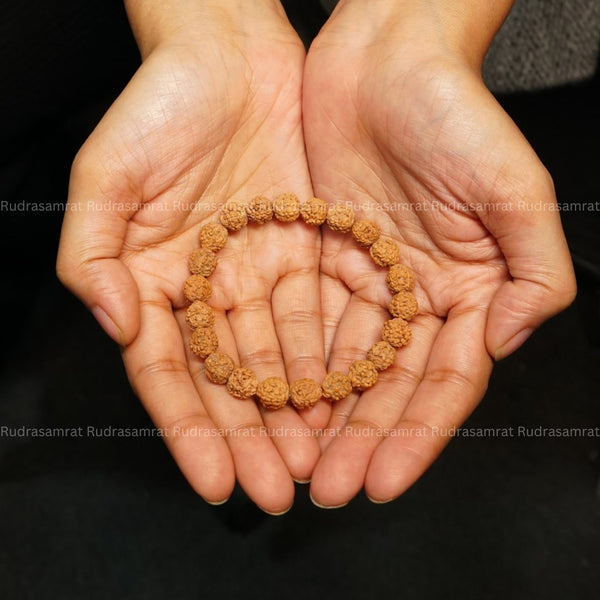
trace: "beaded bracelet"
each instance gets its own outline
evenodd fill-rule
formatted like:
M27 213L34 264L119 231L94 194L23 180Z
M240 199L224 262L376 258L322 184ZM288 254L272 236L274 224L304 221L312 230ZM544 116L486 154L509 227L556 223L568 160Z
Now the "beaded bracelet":
M379 227L369 220L356 220L352 208L341 205L328 206L323 200L314 197L301 204L295 194L281 194L272 202L263 196L254 197L247 206L231 201L222 208L218 223L205 224L199 232L200 247L192 252L189 258L190 277L184 283L184 296L190 304L186 313L186 323L193 330L189 341L190 351L204 359L204 373L210 382L226 386L229 393L239 399L257 398L263 407L270 409L280 409L290 401L296 409L312 408L321 397L336 402L347 397L353 390L362 391L375 385L379 373L394 364L396 351L410 342L411 332L408 323L418 312L418 304L412 292L415 281L413 272L400 262L400 249L394 241L381 235ZM212 308L206 303L212 292L209 278L217 266L217 252L225 246L230 232L238 231L251 222L262 225L274 218L282 222L290 222L300 218L308 225L320 226L325 223L335 232L350 233L358 245L368 248L373 261L379 266L388 267L386 285L393 295L388 308L392 318L383 324L382 339L369 349L365 359L352 362L347 373L329 371L321 385L311 379L301 379L288 384L280 377L270 377L260 382L252 370L235 364L231 357L218 351L219 341L214 329L215 315Z

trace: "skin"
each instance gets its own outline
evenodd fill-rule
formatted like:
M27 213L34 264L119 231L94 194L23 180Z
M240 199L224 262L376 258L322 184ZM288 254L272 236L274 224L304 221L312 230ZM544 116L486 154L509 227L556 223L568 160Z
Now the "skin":
M375 388L334 405L326 436L321 439L323 454L312 476L311 497L320 506L333 507L347 503L363 486L373 502L386 502L400 495L427 469L484 395L493 362L514 351L542 321L567 306L574 299L575 283L570 258L557 212L551 210L556 201L551 178L521 133L485 88L479 70L487 45L484 35L467 44L464 36L474 36L470 24L479 22L490 41L508 9L490 14L483 5L471 4L472 12L457 18L450 4L442 2L383 3L377 12L361 1L342 2L309 50L304 77L304 128L312 180L316 193L333 202L351 201L359 216L378 222L385 234L399 244L403 262L415 270L420 313L411 324L414 340L397 354L395 364L381 376ZM344 370L379 338L390 296L384 284L385 272L375 271L366 255L346 238L324 230L321 265L328 370Z
M301 415L291 407L275 412L259 410L254 402L237 400L205 379L201 361L187 350L189 331L184 323L185 305L181 286L188 275L187 256L197 245L201 224L218 221L218 212L225 199L245 202L257 195L293 190L302 198L312 194L301 128L301 87L305 51L278 4L265 2L181 3L177 11L161 13L162 4L131 2L130 17L143 55L143 64L79 152L70 177L69 203L81 210L66 210L57 266L59 278L83 300L106 330L120 345L131 384L157 426L165 431L167 445L192 487L209 502L220 503L229 497L236 478L253 501L267 512L278 514L288 510L294 498L293 479L308 480L320 453L318 443L312 436L265 435L264 429L320 427L328 421L329 407L324 404ZM215 309L220 349L255 371L260 381L268 376L322 379L325 373L321 326L318 272L320 245L318 231L299 222L288 224L273 223L249 227L233 235L220 253L210 303ZM181 23L172 17L182 12L187 14Z
M542 321L566 306L576 293L572 268L557 214L552 180L524 138L482 84L479 69L487 47L512 2L425 0L384 1L375 12L366 0L342 1L312 46L307 58L279 3L271 0L136 0L125 3L144 60L142 66L78 154L73 167L67 209L57 264L58 276L87 305L110 336L120 344L130 381L157 426L164 430L171 453L194 489L210 503L226 501L237 478L252 500L270 514L286 512L293 500L293 480L311 480L311 496L319 506L345 505L363 486L374 501L383 502L398 496L424 472L449 440L448 430L464 421L484 394L493 361L513 352ZM316 193L332 203L351 201L360 217L372 219L401 247L403 261L416 271L420 315L412 321L413 339L373 389L332 406L324 402L299 414L289 407L273 414L261 411L251 402L240 402L204 379L200 361L187 352L182 287L201 224L215 220L224 199L246 202L254 196L293 190L302 200ZM384 284L385 274L347 237L325 230L321 241L313 227L273 222L259 228L250 226L230 238L212 278L220 348L259 375L322 380L326 370L344 370L379 338L390 296ZM326 430L320 437L261 435L261 426L297 429L308 427ZM524 209L518 202L540 203L542 210Z

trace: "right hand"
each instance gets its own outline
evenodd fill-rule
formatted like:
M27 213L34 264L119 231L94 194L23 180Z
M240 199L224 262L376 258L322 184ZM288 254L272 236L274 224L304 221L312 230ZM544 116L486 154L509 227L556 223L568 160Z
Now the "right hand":
M187 275L187 256L197 245L200 225L217 220L220 207L227 200L249 201L254 195L294 191L302 199L313 195L304 150L301 119L301 87L305 50L278 3L232 1L195 3L179 1L187 10L177 21L156 2L131 2L131 20L144 58L142 66L80 150L73 167L57 265L59 277L88 306L110 336L120 344L130 382L157 426L169 434L165 439L178 465L196 491L211 503L226 501L237 478L252 500L269 513L283 513L293 503L293 480L309 480L320 451L316 440L309 435L287 436L286 431L322 426L328 419L328 406L323 402L303 416L290 406L276 412L261 411L253 402L233 399L222 386L211 385L204 376L201 362L186 349L189 333L183 321L185 310L182 287ZM262 378L275 374L291 380L309 376L320 381L325 370L320 310L318 271L320 249L318 231L301 223L283 224L274 221L258 228L252 225L233 235L220 255L210 303L215 309L221 349ZM266 436L262 425L284 433ZM183 435L196 429L207 434Z

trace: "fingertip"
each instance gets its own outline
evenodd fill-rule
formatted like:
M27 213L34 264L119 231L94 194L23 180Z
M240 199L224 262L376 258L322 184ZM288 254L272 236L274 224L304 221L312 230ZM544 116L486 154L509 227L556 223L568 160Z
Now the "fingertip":
M336 505L326 504L321 503L316 500L311 492L309 492L309 497L312 503L319 508L327 510L343 508L343 507L348 505L349 501L344 502Z
M182 473L195 492L206 502L211 505L216 506L223 504L231 497L235 484L235 473L232 459L226 444L218 441L214 443L210 439L203 440L200 445L197 440L190 439L181 439L175 444L170 444L170 449Z
M127 345L126 336L122 330L116 325L114 321L104 310L101 306L96 306L91 309L92 314L105 333L114 341L124 348Z
M370 496L366 494L367 498L371 503L380 505L389 503L393 501L398 497L396 496L392 497L383 499L377 499L374 497Z
M220 506L228 502L230 498L230 495L225 498L221 500L214 501L208 500L210 499L204 498L204 499L206 503L212 506Z
M335 440L323 455L314 470L310 487L311 500L318 506L335 508L345 505L358 493L363 486L365 475L370 457L369 444L353 443L357 440L342 437Z
M108 336L121 346L126 347L135 339L139 331L140 321L138 287L129 270L119 259L102 259L71 268L67 272L61 271L59 277L65 286L90 308L91 313Z
M543 322L566 308L572 303L576 295L576 286L574 278L571 282L565 273L566 281L554 285L522 280L516 280L505 282L498 290L491 303L486 326L485 341L488 353L497 361L501 360L511 354L519 348Z
M388 458L385 453L375 453L366 475L364 488L367 499L376 504L385 504L393 501L402 495L409 487L415 483L425 469L409 456L402 457L402 450L396 457Z
M493 355L496 362L500 361L514 352L524 344L527 339L531 336L534 331L534 328L525 328L510 338L501 346L495 350Z
M259 505L257 505L262 511L271 516L276 517L282 516L289 512L293 506L292 502L288 507L282 510L275 512L268 510L264 508Z
M297 482L306 482L310 481L312 474L321 454L319 445L316 439L311 435L305 435L300 426L296 427L291 427L280 426L284 431L283 435L273 438L274 443L287 468L292 479ZM292 435L286 435L288 428Z

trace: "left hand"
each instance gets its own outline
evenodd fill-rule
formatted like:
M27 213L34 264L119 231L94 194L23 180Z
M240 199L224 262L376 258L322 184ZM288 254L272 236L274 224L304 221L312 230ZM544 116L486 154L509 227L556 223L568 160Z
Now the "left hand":
M373 501L389 501L403 492L426 470L478 403L486 389L493 361L513 352L538 325L571 302L575 292L574 271L556 210L552 180L530 146L483 84L475 61L438 37L439 22L425 10L392 19L360 2L343 2L310 48L304 76L304 129L313 184L316 194L333 202L352 202L358 217L374 220L400 246L403 262L415 270L420 313L411 324L413 338L373 389L335 404L328 428L339 433L321 441L325 450L312 476L311 493L316 503L331 507L346 504L363 486ZM370 345L379 339L391 295L384 285L384 273L350 240L326 230L323 235L321 267L328 370L347 370L350 361L364 357Z

